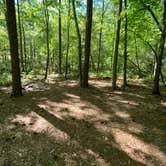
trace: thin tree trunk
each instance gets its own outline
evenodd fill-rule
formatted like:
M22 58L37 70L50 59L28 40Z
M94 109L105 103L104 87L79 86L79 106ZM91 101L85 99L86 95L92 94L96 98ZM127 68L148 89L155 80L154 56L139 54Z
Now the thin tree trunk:
M153 94L158 94L159 96L160 92L160 88L159 84L160 80L161 69L163 56L164 52L165 41L166 35L166 0L164 0L164 4L163 5L164 9L163 12L162 27L162 32L160 40L159 47L158 55L156 59L156 66L154 80Z
M114 56L113 71L112 85L112 89L115 90L116 88L117 74L117 69L118 55L119 49L120 35L121 18L118 19L117 23L116 36L115 45ZM119 0L119 6L118 17L120 17L120 16L122 9L122 0Z
M21 23L20 12L20 8L19 1L17 0L17 6L18 20L19 33L19 37L20 51L21 65L21 71L25 72L24 71L24 67L23 58L23 50L22 37L22 32Z
M14 0L6 0L6 4L7 12L6 17L7 15L7 24L9 36L10 44L11 63L12 69L12 80L13 96L16 97L22 96L21 78L20 73L19 61L18 44L17 32L16 17L15 8L15 4Z
M23 50L24 54L24 59L23 57L24 61L24 70L26 73L26 75L28 71L27 70L27 57L26 44L26 39L24 27L23 22L22 23L22 32L23 42L23 46L24 52Z
M61 27L62 29L61 18L61 0L59 0L59 74L62 74L62 30Z
M45 75L44 79L47 79L48 73L49 64L50 58L49 42L49 15L48 11L47 6L44 5L46 5L45 2L47 2L43 0L43 2L45 9L45 16L46 30L46 40L47 54L46 67L45 71Z
M127 32L128 24L127 9L127 0L124 0L125 12L125 23L124 34L125 32L124 37L124 59L123 74L123 87L124 89L127 85Z
M75 0L72 0L73 11L75 23L76 31L77 31L78 45L78 53L79 63L78 67L79 73L79 82L81 88L82 86L82 81L83 83L82 78L82 42L81 35L78 22L77 15L75 7Z
M87 0L87 9L86 22L86 26L85 41L85 53L84 57L85 55L84 63L83 78L83 88L87 88L88 86L88 82L89 66L89 60L91 48L91 39L92 23L92 18L93 4L93 0Z
M93 56L90 56L91 64L91 69L92 73L94 71L96 71L95 62L94 64Z
M99 47L98 52L97 67L97 78L99 76L100 62L101 58L101 54L102 40L102 35L103 29L102 25L103 27L104 14L105 4L105 0L103 0L102 5L102 12L100 25L101 27L100 26L99 39Z
M67 80L68 68L68 57L69 53L70 39L70 0L68 0L68 15L67 28L67 41L66 54L66 59L65 72L65 77Z
M30 56L29 61L29 69L30 71L33 70L33 59L34 61L33 54L33 47L31 39L30 38L29 49Z
M135 48L135 53L136 63L138 67L139 70L138 71L139 78L140 78L142 74L141 73L140 66L139 62L138 53L137 40L135 32L134 34Z

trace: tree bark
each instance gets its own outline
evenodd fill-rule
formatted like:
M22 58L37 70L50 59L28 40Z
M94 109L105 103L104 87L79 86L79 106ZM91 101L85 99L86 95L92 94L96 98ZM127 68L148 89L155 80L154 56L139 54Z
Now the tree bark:
M99 77L100 62L101 56L101 52L102 42L102 38L103 26L102 28L104 18L104 14L105 10L104 12L105 6L105 0L103 0L102 5L102 12L100 24L101 28L100 26L99 39L99 45L98 52L97 67L97 77Z
M112 89L115 90L116 88L117 74L117 69L118 55L119 48L120 34L121 19L121 18L118 18L117 24L116 35L115 45L114 56L113 71L112 85ZM120 16L122 9L122 0L119 0L119 6L118 17L120 17Z
M128 22L127 11L127 0L124 0L125 12L125 20L124 35L124 59L123 74L123 87L124 89L127 85L127 42L128 28L127 30L128 26Z
M24 52L23 50L24 56L23 60L24 58L24 70L26 73L27 74L28 73L27 64L27 56L26 43L26 39L24 27L23 22L22 23L22 30L23 44L23 48Z
M70 11L71 13L70 8L70 0L68 0L68 14L67 29L67 41L66 54L66 58L65 73L65 77L67 80L68 68L68 57L69 53L70 39Z
M62 74L62 30L61 27L62 29L61 16L61 0L59 0L59 74Z
M164 0L163 9L164 7L163 11L162 26L162 33L160 38L159 49L156 60L157 64L156 62L155 74L154 79L153 94L155 94L159 95L160 93L160 88L159 84L160 80L161 69L163 56L164 52L165 41L166 35L166 0Z
M22 96L21 78L20 73L19 61L18 44L17 32L16 17L15 8L15 4L14 0L6 0L6 4L7 12L6 17L7 15L7 24L9 37L10 43L10 51L11 57L12 75L12 80L13 96L16 97Z
M75 23L76 30L77 34L78 42L78 53L79 63L78 67L79 73L79 82L81 88L82 86L82 81L83 83L82 79L83 75L82 77L82 42L80 30L79 26L78 21L77 15L75 7L75 0L72 0L73 11Z
M21 71L25 72L24 71L24 67L23 58L23 50L22 37L22 33L21 22L20 9L19 1L17 0L17 6L18 20L19 33L19 37L20 51L21 65Z
M81 87L86 88L88 87L88 82L89 66L89 61L91 46L91 39L92 23L92 18L93 4L93 0L87 0L87 7L86 22L86 26L85 41L85 53L84 57L85 55L84 63L83 78L83 86Z
M50 58L49 42L49 16L48 9L45 3L46 1L43 0L43 2L45 9L45 16L46 30L46 40L47 54L46 67L45 71L45 75L44 79L47 79L48 73L49 64Z

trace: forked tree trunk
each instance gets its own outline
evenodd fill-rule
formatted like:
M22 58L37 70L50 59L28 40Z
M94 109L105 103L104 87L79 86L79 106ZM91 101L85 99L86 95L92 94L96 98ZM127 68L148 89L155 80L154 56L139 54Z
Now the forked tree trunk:
M21 83L20 72L19 61L18 44L17 32L16 17L15 8L15 4L14 0L6 0L6 4L7 12L6 16L7 18L7 24L9 36L10 44L11 63L12 69L12 80L13 96L16 97L22 96L22 90Z
M161 69L163 56L164 52L165 41L166 35L166 0L164 0L164 4L163 7L164 5L162 24L162 33L160 39L159 48L156 60L156 64L155 73L154 79L153 94L160 94L160 85L159 87L160 79Z

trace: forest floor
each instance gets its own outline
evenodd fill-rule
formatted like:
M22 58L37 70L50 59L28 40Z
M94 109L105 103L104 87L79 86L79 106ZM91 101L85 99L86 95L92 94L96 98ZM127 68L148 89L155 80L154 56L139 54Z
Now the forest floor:
M0 87L0 166L91 166L166 166L166 88L162 88L162 96L155 96L151 95L151 85L141 80L130 81L130 86L124 91L119 90L111 91L111 84L109 80L90 80L90 88L86 89L80 89L76 80L60 80L50 75L47 83L36 78L23 80L24 88L24 96L16 99L10 97L10 87Z

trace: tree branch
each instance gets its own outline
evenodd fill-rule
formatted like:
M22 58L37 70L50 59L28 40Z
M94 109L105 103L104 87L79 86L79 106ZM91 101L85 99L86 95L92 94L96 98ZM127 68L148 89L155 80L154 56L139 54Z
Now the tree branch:
M160 31L163 32L162 27L159 22L156 16L155 15L155 14L151 8L149 8L151 7L147 5L142 1L144 0L140 0L141 2L144 6L149 12L156 23Z

